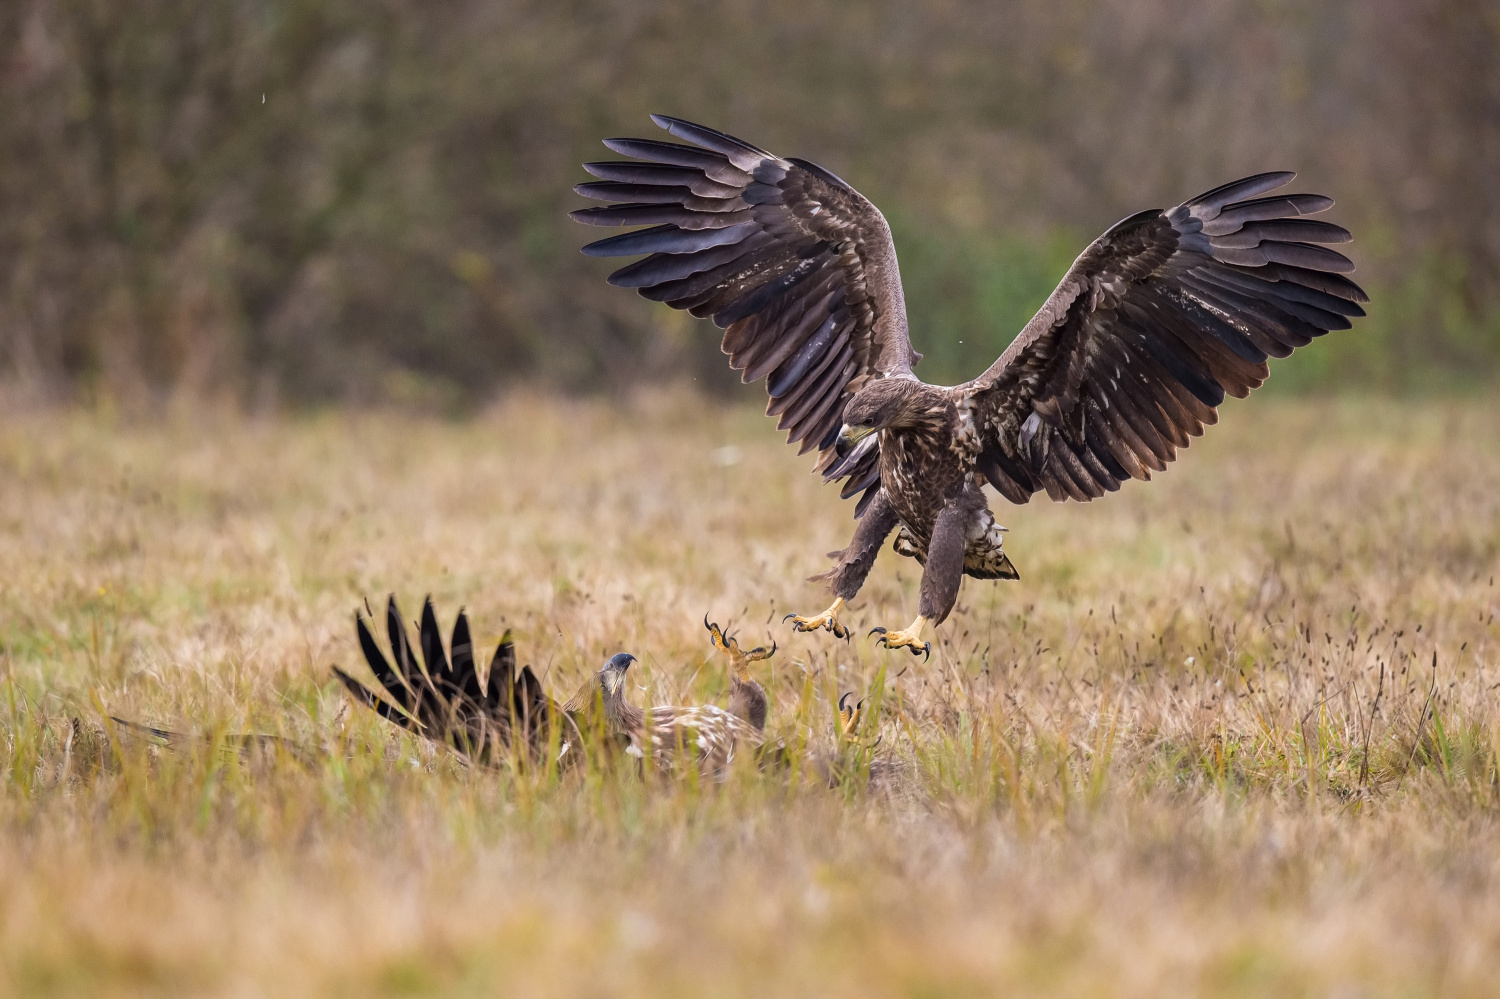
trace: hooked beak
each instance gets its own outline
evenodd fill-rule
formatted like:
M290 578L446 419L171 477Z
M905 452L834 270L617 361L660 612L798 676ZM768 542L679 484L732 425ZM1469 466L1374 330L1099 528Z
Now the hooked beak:
M840 433L840 441L847 447L853 446L873 432L873 428L844 424Z

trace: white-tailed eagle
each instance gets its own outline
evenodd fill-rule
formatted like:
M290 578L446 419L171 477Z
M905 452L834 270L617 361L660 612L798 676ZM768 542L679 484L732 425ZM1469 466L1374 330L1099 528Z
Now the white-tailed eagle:
M723 327L722 348L747 383L765 378L771 414L803 453L816 448L823 477L843 482L843 497L859 495L855 536L826 574L836 600L820 615L793 618L798 631L825 628L846 638L837 613L860 589L884 540L899 528L895 549L924 563L918 618L906 629L881 632L884 645L925 653L924 626L943 622L954 605L962 576L1017 579L981 488L986 482L1015 504L1044 489L1051 499L1088 501L1161 469L1215 418L1225 394L1242 397L1265 380L1269 357L1283 357L1329 330L1348 329L1368 297L1345 274L1354 268L1347 258L1321 244L1348 242L1346 229L1307 217L1331 208L1333 200L1312 194L1269 194L1293 180L1290 172L1263 173L1215 188L1172 209L1143 211L1117 223L1085 249L1038 312L987 372L956 386L934 386L917 379L895 251L886 221L872 204L836 175L806 160L780 157L716 130L662 115L652 121L691 145L642 139L605 139L608 149L634 160L584 164L599 181L577 185L578 194L614 205L572 212L574 220L593 225L646 227L584 246L590 256L646 256L610 274L609 281Z

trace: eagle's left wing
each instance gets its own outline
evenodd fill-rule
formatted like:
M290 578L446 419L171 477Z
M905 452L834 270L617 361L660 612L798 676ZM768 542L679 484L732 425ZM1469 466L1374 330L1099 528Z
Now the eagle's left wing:
M466 612L459 611L451 636L451 657L445 652L431 597L425 601L419 627L420 663L409 639L393 593L387 605L387 629L395 665L387 660L362 616L356 614L357 634L362 651L387 700L335 665L332 670L356 699L396 725L481 762L498 762L496 751L511 748L512 738L520 737L532 756L539 760L550 744L553 726L560 725L559 742L577 742L577 727L547 694L528 665L517 670L515 646L508 630L498 644L485 681L481 684Z
M1333 206L1326 196L1300 194L1260 197L1292 180L1293 173L1267 173L1224 185L1170 210L1143 211L1116 224L1082 253L1035 317L987 372L954 390L957 402L975 423L982 446L977 465L996 489L1013 502L1022 503L1041 488L1054 500L1087 500L1115 490L1127 478L1147 479L1216 419L1216 409L1227 393L1241 398L1267 378L1267 357L1283 357L1329 330L1348 329L1368 297L1343 274L1354 269L1348 258L1317 244L1346 242L1351 235L1339 226L1304 218Z
M609 281L725 328L722 348L747 383L765 378L770 399L767 411L803 453L817 448L825 478L845 480L844 497L863 491L860 513L879 487L878 456L873 440L854 454L838 455L835 448L845 403L871 378L908 377L919 356L911 347L895 252L887 223L875 206L837 176L811 162L776 156L722 132L658 114L652 120L688 145L640 139L608 139L607 148L638 160L584 164L599 181L577 185L577 193L615 206L574 211L571 218L592 225L651 227L587 244L582 251L592 256L650 255L610 274Z

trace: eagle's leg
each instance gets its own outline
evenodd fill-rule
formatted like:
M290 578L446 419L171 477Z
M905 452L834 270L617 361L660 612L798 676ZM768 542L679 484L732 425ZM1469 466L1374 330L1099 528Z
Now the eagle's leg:
M762 732L766 723L768 700L764 689L750 674L749 663L771 659L777 650L775 642L770 648L757 647L747 651L741 650L737 639L723 631L716 623L710 623L705 614L704 623L710 633L713 645L729 659L730 689L727 710Z
M983 508L983 495L967 490L946 505L938 514L930 541L920 589L919 615L908 628L893 633L877 628L872 633L881 633L880 643L889 648L909 648L913 654L930 655L930 643L922 641L921 634L927 624L940 625L952 610L962 580L968 523L977 507Z
M805 632L825 628L841 639L849 637L848 629L837 620L837 615L844 605L857 594L871 569L885 539L896 526L898 519L883 490L878 492L860 520L849 546L843 551L832 553L838 564L826 572L810 577L809 581L829 581L835 596L833 604L822 613L811 617L789 615L783 620L791 620L796 631Z

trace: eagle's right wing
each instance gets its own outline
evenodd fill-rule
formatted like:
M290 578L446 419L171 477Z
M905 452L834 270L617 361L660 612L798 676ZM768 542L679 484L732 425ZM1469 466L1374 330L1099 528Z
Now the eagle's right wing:
M607 148L636 160L584 164L600 181L577 185L578 194L617 205L571 212L573 219L591 225L651 227L591 243L582 250L592 256L650 255L610 274L609 282L712 321L725 330L722 347L746 383L765 378L770 399L767 410L803 453L817 448L825 478L845 480L844 497L863 491L860 513L878 488L878 452L870 444L850 456L835 453L845 403L872 377L909 377L919 355L911 348L895 252L886 220L870 202L837 176L810 162L777 156L710 128L658 114L652 120L692 146L644 139L608 139Z

